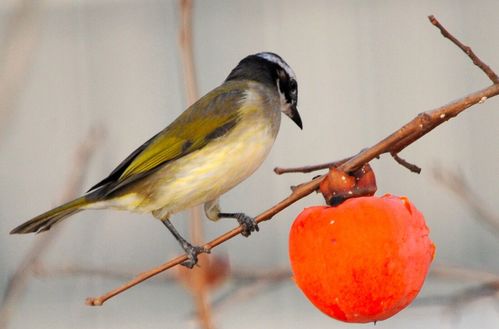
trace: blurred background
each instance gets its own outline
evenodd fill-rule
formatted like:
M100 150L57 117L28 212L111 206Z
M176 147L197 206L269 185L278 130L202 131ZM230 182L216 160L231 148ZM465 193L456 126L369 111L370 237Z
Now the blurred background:
M84 305L85 297L100 295L145 270L181 253L175 240L152 216L112 211L82 212L44 235L9 236L10 229L76 193L80 193L105 176L132 151L181 113L189 105L179 36L182 20L180 2L171 0L1 0L0 5L0 298L0 327L6 328L202 328L198 320L199 300L185 284L187 276L174 269L132 289L96 309ZM254 175L221 199L223 209L257 215L289 194L289 187L311 179L315 174L274 175L272 168L315 164L341 159L372 145L420 113L445 104L490 84L486 76L428 22L427 15L432 14L494 69L499 70L499 3L495 1L247 1L212 0L192 2L192 52L199 95L220 84L242 57L262 50L280 54L296 72L299 85L299 107L305 127L301 132L289 119L283 118L280 134L268 159ZM429 278L414 304L392 318L378 323L376 328L497 328L499 324L498 284L499 280L499 230L489 223L498 218L499 100L494 98L441 126L406 149L401 156L423 168L421 175L411 173L386 156L372 162L378 181L378 193L406 194L425 215L438 251ZM215 249L210 258L219 262L211 268L216 282L204 290L206 313L214 328L361 328L332 320L313 307L290 279L286 242L291 222L304 207L323 203L321 196L312 194L261 225L259 233L248 239L237 237ZM234 227L233 221L210 222L203 219L204 240L211 239ZM189 235L189 212L176 215L173 222L185 235Z

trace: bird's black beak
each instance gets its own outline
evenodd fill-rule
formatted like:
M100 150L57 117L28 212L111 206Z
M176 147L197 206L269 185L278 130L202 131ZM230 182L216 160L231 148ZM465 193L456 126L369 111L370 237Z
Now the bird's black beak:
M303 129L302 122L300 115L297 109L296 103L294 103L290 105L284 112L292 121L296 123L297 126L301 129Z

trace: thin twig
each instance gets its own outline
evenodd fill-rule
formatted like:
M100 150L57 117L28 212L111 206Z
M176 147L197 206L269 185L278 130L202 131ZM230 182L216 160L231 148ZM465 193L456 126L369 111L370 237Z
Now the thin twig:
M9 18L4 36L4 41L0 49L0 133L5 132L10 118L15 107L16 101L26 76L32 65L36 46L38 42L40 30L37 19L40 5L39 1L31 0L21 0L13 14Z
M419 114L418 116L396 131L370 148L366 149L338 167L338 169L348 172L358 169L366 163L384 153L399 152L444 122L460 114L460 113L473 105L483 102L483 100L493 97L499 94L499 84L495 84L484 89L472 93L464 97L439 108ZM129 282L97 298L87 298L86 303L89 305L102 305L105 301L151 277L156 275L187 260L187 256L184 254L146 272L140 274ZM256 217L257 223L271 219L275 215L290 205L317 190L321 181L325 176L320 176L311 180L296 187L289 196ZM215 239L205 244L203 247L210 250L241 233L242 229L240 226L229 231Z
M54 229L35 240L31 248L21 263L7 283L6 289L0 309L0 328L6 328L11 314L21 298L26 288L29 279L34 269L48 248L54 241L61 229L60 227L55 227ZM81 188L89 161L103 137L103 133L102 129L93 128L76 150L73 161L73 166L61 198L64 202L77 196Z
M473 63L481 69L489 78L494 84L499 84L499 79L496 73L476 55L470 47L465 45L456 38L444 28L436 18L431 14L428 18L432 24L438 28L443 36L447 38L469 56Z
M410 163L406 160L402 158L397 154L399 153L391 152L391 155L394 160L399 164L406 168L412 172L419 174L421 173L421 168L414 164Z

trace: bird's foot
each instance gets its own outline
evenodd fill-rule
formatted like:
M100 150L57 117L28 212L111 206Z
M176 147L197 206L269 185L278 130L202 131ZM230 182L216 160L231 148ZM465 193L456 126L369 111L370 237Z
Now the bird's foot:
M238 223L242 226L242 230L241 234L246 237L250 236L251 233L255 231L259 231L259 228L255 218L249 216L243 213L238 213L236 217Z
M201 246L194 246L189 243L186 240L182 245L182 246L188 257L188 260L187 260L180 264L191 269L198 263L198 255L202 253L206 253L209 254L210 250Z
M246 237L250 236L251 232L258 231L259 231L259 228L255 218L249 216L243 213L219 213L217 218L235 218L241 226L242 228L241 234Z

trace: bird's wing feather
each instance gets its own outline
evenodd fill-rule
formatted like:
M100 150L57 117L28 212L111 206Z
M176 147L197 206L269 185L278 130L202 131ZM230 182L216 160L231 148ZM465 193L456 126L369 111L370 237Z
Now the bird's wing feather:
M125 159L105 178L90 188L87 192L90 192L99 188L100 187L105 185L109 183L117 181L119 178L134 159L161 133L158 133L143 144L134 151Z
M137 149L128 157L106 178L94 186L91 190L108 185L107 194L144 176L165 164L202 148L212 140L222 136L231 130L236 124L239 118L238 108L245 97L245 85L227 86L227 82L204 96L184 112L171 124Z

